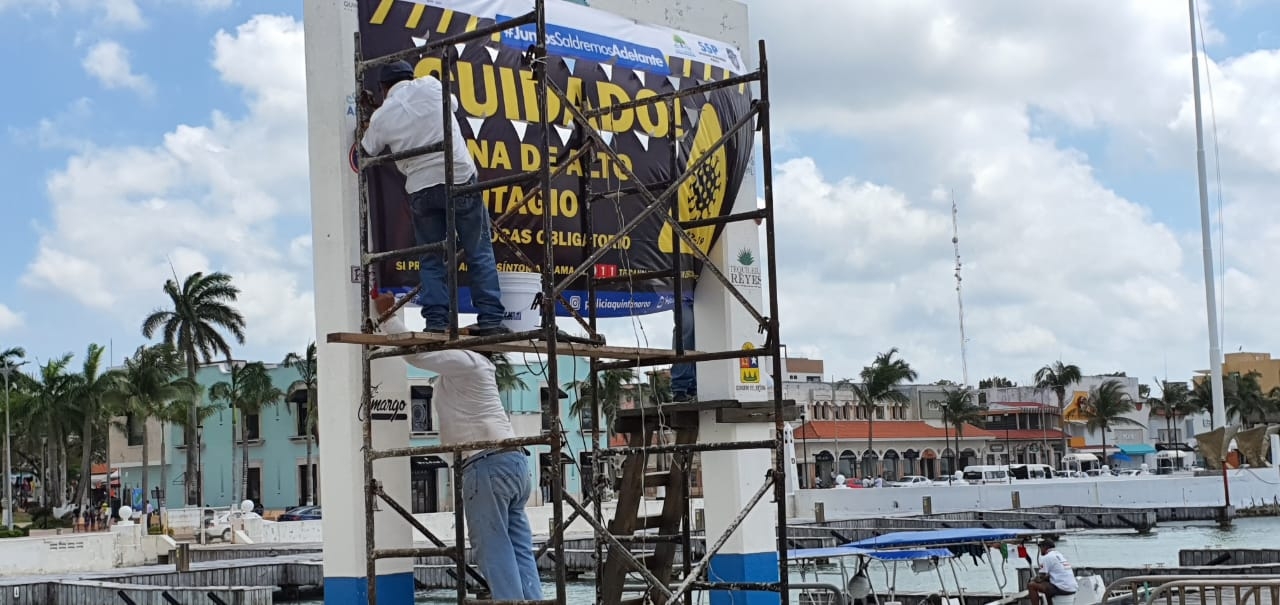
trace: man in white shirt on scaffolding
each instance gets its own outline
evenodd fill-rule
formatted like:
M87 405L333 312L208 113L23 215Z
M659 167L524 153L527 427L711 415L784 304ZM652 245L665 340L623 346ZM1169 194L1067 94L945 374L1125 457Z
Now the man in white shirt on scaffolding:
M384 101L373 113L360 144L366 153L400 152L442 142L444 138L443 91L441 83L433 77L416 78L413 66L403 60L382 67L380 79ZM471 336L486 336L511 332L502 323L505 313L501 297L491 232L490 217L479 191L453 196L457 248L465 253L472 303L478 314L477 324L465 329ZM442 151L402 159L394 162L405 178L416 243L422 245L444 241L447 227L446 206L445 159ZM423 255L420 266L422 312L427 332L444 333L449 325L449 296L445 262L454 263L442 251ZM452 158L454 185L475 184L478 172L455 116L449 115L452 122Z
M528 457L519 446L464 452L463 475L464 512L468 536L478 565L490 588L493 600L541 600L543 595L533 550L532 531L525 509L531 494ZM402 357L408 364L436 373L432 399L440 421L439 439L442 445L511 439L516 435L500 400L492 354L457 349L412 354ZM393 294L382 294L374 298L375 311L379 317L389 311L396 300ZM397 313L381 325L383 333L400 333L408 331Z

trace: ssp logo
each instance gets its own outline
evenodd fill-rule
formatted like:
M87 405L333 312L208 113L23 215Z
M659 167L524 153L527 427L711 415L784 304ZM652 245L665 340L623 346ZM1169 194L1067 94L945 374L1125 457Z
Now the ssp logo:
M689 221L718 216L722 209L729 186L727 146L716 149L706 161L702 160L714 143L724 135L721 120L713 105L705 102L700 113L699 122L687 160L686 169L694 171L680 187L678 194L678 221ZM715 232L714 225L688 230L689 234L703 252L708 252ZM665 253L673 252L674 240L678 238L669 224L665 224L659 238L659 249ZM687 254L693 253L688 245L682 243L681 252Z

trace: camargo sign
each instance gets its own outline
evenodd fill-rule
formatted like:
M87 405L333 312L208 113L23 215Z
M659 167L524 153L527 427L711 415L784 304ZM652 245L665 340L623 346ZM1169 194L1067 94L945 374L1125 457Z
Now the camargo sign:
M551 195L517 207L528 189L518 186L496 187L484 192L486 206L495 218L506 215L502 234L535 263L543 263L545 241L553 242L555 272L565 275L586 258L580 179L586 176L591 196L622 191L619 201L599 201L593 207L594 244L599 247L646 207L643 197L630 191L643 187L659 194L750 109L750 92L744 85L679 99L673 107L661 102L600 117L594 124L639 182L632 182L621 166L603 152L592 153L586 170L574 165L553 181ZM570 2L547 2L549 77L579 109L602 108L734 76L746 71L740 51L724 43L662 27L645 25ZM523 54L537 38L531 24L460 47L452 79L459 104L458 120L483 180L539 169L546 161L554 169L576 125L554 93L548 100L553 146L544 153L536 90L531 72L524 67ZM473 30L527 13L533 6L517 0L359 0L360 29L364 56L372 58L403 50L429 40ZM743 128L680 188L678 205L681 221L728 214L752 159L753 131ZM653 215L600 260L594 271L599 277L669 269L675 238L659 212ZM375 251L407 247L414 243L403 178L393 166L377 167L370 173ZM671 309L670 280L650 281L614 284L598 292L595 304L600 317L641 314ZM379 269L379 286L404 291L416 285L418 262L408 259L384 263ZM494 242L499 271L533 271L507 245ZM719 227L704 227L690 232L705 252L719 236ZM440 75L441 59L429 56L415 66L418 76ZM565 296L577 307L587 298L583 279ZM553 232L543 232L543 214L553 216ZM698 268L686 255L686 277L695 276ZM673 172L671 138L673 126L678 145ZM469 295L459 297L462 312L469 312ZM376 75L371 73L365 87L377 91ZM459 273L460 285L468 283L465 263Z

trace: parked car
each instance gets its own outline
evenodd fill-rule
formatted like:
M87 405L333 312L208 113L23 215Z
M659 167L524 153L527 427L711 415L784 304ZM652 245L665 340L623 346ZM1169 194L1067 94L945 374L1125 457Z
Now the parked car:
M933 485L933 481L926 477L915 475L907 475L909 476L904 476L899 480L888 484L893 487L910 487L929 486Z
M232 512L223 512L212 517L206 517L201 533L203 534L203 543L207 543L212 540L216 539L226 543L231 541L232 530L230 525Z
M300 506L288 510L277 518L277 521L296 521L317 520L321 519L321 506Z

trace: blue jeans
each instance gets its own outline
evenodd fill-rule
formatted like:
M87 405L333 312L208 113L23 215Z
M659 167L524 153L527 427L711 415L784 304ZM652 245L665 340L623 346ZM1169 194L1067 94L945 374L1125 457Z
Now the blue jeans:
M696 396L697 391L696 374L696 365L692 363L677 363L672 365L670 374L672 395L676 397L685 396ZM693 301L692 297L684 296L683 306L682 325L673 328L673 348L676 339L682 339L682 345L686 351L695 349L695 327ZM682 326L683 331L679 331Z
M533 549L532 530L525 509L531 490L527 456L517 451L489 455L467 464L463 473L464 511L474 558L489 585L493 600L541 600L543 596Z
M501 300L489 215L484 205L481 192L477 191L454 197L457 248L463 251L467 262L472 304L478 312L478 327L486 329L499 326L504 318L504 308ZM420 277L422 288L419 300L428 330L444 330L449 324L449 298L444 252L425 254L421 261ZM442 184L415 192L410 197L415 237L418 245L444 241L447 227L446 204L446 186ZM474 176L467 184L476 183Z

